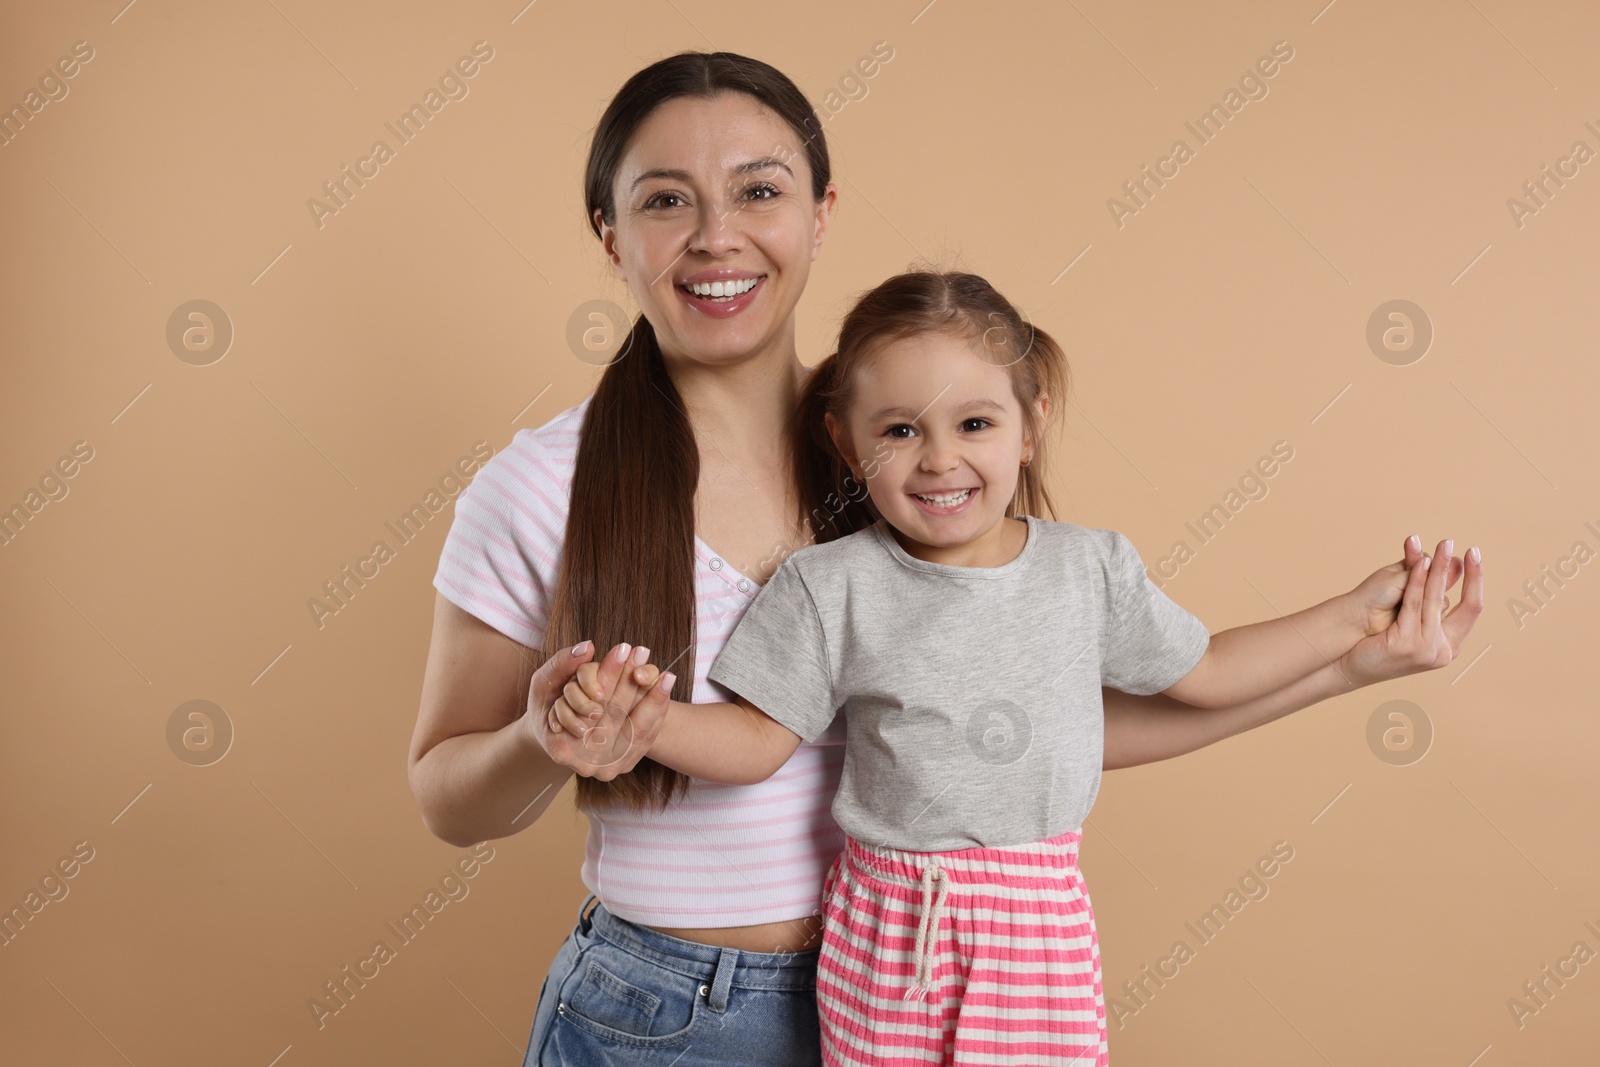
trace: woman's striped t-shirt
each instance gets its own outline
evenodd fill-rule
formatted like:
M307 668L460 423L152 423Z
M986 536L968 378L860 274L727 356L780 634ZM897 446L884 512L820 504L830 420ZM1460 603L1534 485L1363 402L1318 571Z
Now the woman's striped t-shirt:
M752 925L805 917L818 911L823 878L845 839L830 813L843 761L843 721L805 745L771 778L755 785L730 786L693 779L688 793L662 812L592 811L581 877L585 885L617 916L646 925L689 928ZM589 403L587 398L536 429L523 429L479 471L460 496L432 585L450 601L522 645L538 649L559 573L578 440ZM761 586L734 570L697 536L695 540L697 621L693 702L731 701L732 693L707 678L706 671ZM673 669L681 675L688 664L681 661Z

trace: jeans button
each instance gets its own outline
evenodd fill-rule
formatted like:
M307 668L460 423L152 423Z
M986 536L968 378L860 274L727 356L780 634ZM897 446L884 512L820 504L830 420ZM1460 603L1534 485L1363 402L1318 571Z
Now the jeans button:
M698 988L699 995L704 996L708 995L709 989L707 985L703 984Z

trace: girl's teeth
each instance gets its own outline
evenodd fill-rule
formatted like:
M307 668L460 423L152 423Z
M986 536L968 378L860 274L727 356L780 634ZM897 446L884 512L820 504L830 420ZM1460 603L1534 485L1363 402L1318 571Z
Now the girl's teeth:
M703 298L731 298L747 292L757 284L759 278L745 279L704 283L694 283L688 287L694 294Z
M936 496L917 494L918 498L936 507L949 507L963 503L969 496L972 490L968 489L958 493Z

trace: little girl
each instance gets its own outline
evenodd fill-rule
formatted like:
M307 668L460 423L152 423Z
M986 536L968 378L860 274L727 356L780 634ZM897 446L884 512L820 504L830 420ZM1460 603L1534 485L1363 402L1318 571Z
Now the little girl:
M849 840L825 879L817 991L824 1063L1109 1063L1095 916L1076 862L1082 826L1098 793L1103 755L1102 685L1139 695L1161 692L1198 707L1226 707L1275 691L1323 664L1318 647L1345 649L1365 635L1344 632L1345 616L1318 610L1215 634L1151 583L1136 548L1122 533L1039 518L1031 512L1051 509L1042 471L1048 415L1067 389L1062 349L982 279L965 273L915 272L893 277L862 298L844 322L838 351L817 367L807 387L808 402L821 410L840 476L868 493L875 521L854 532L791 552L761 589L708 672L737 702L683 706L669 712L647 756L694 777L737 785L765 780L842 713L847 717L846 764L831 812ZM582 718L599 709L569 684L566 711Z

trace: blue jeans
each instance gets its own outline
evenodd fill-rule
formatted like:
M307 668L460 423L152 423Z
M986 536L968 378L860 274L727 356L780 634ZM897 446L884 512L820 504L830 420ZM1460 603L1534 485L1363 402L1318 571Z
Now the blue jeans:
M523 1067L584 1067L601 1064L671 1067L765 1064L812 1067L820 1064L820 1038L815 992L818 950L794 953L758 953L682 940L617 917L590 895L579 909L579 921L556 955L541 990Z

